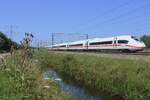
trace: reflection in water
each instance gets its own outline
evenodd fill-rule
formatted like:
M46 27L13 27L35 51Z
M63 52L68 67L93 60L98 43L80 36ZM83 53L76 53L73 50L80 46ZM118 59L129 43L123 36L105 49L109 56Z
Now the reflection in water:
M86 93L84 89L74 85L70 84L68 84L61 79L60 77L54 70L50 69L46 72L45 71L44 78L46 79L50 79L57 83L62 91L64 91L64 92L69 94L70 95L74 96L76 100L102 100L101 97L88 94L89 93Z

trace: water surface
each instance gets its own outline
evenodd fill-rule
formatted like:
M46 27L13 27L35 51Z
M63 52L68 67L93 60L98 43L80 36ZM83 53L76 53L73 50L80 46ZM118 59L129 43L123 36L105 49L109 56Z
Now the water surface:
M103 99L99 96L97 96L89 93L88 94L86 90L82 88L77 85L73 84L70 84L66 82L61 78L59 74L57 74L54 70L50 69L49 69L45 72L44 77L46 79L50 79L54 81L54 82L58 84L59 88L66 93L70 95L75 97L76 100L101 100Z

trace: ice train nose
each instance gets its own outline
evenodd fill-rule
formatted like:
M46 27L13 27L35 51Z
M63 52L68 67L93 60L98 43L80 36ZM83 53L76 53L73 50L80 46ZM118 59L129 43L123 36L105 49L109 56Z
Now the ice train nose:
M144 49L146 46L144 42L140 42L142 43L139 43L139 48L140 50L144 50Z
M142 42L141 45L142 48L145 48L146 47L145 43Z

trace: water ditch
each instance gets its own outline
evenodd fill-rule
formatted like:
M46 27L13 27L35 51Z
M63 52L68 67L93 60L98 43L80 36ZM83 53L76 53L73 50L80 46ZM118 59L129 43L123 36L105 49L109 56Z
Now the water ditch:
M83 89L85 88L80 87L77 85L69 83L64 81L60 75L53 70L52 69L48 69L44 74L44 78L48 80L49 79L50 79L56 83L62 91L63 91L68 94L72 96L77 100L103 100L102 97L95 95L94 95L90 93L86 91L88 90Z

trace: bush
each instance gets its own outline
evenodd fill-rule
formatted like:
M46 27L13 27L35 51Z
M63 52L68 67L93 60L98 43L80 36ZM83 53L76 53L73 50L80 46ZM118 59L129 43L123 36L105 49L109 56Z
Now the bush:
M17 43L8 38L7 37L4 33L0 32L0 52L10 52L12 44L14 48L17 49L21 46Z
M150 48L150 36L146 35L145 35L141 37L141 40L145 43L147 48Z

